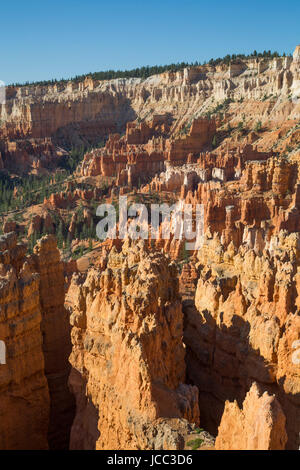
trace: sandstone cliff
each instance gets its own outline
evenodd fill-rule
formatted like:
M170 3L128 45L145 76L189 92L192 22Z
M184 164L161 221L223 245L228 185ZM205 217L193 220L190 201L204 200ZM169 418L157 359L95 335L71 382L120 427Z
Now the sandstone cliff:
M39 293L39 275L31 270L25 257L26 246L17 244L17 238L14 233L10 233L0 238L0 284L1 288L0 297L1 310L0 317L0 339L6 343L6 364L0 365L0 388L1 392L0 409L0 448L5 450L18 449L48 449L47 437L49 417L50 401L47 382L44 372L44 360L41 327L42 318Z
M284 450L287 439L285 428L285 417L280 405L274 396L270 396L267 392L261 395L255 382L247 394L243 404L243 410L239 409L237 402L231 403L226 401L225 408L219 428L215 446L216 450Z
M69 82L45 86L8 87L6 104L1 106L0 116L2 124L0 131L2 142L0 146L1 164L5 168L33 165L36 158L44 165L51 165L59 156L56 148L51 147L51 142L61 145L76 145L87 142L97 144L102 137L110 133L123 131L127 122L135 119L152 120L158 115L168 114L173 120L171 126L163 129L171 136L192 125L194 119L211 112L219 104L229 100L234 101L225 112L228 124L235 125L245 116L252 127L259 118L264 123L271 122L277 124L289 120L298 120L300 111L299 94L299 64L297 49L293 57L269 59L249 59L237 64L212 66L208 65L184 69L175 73L168 72L145 79L119 79L104 81L88 79L80 83ZM138 133L132 128L128 142L139 144Z
M2 106L1 118L4 122L7 134L31 135L33 137L49 137L59 130L63 134L64 129L71 125L76 131L76 124L82 124L82 134L99 135L99 128L95 131L97 124L104 132L113 131L138 115L142 118L151 111L151 115L169 112L178 117L177 128L181 124L184 115L193 116L196 111L209 109L213 102L222 100L230 97L238 100L242 97L256 100L270 94L288 96L290 92L296 93L296 83L299 78L299 65L298 54L294 58L256 59L249 59L238 65L234 73L232 71L234 65L205 66L185 69L176 73L168 72L145 79L117 79L106 81L100 81L88 79L80 83L57 84L46 86L27 86L9 89L6 104ZM278 114L282 112L282 106L279 99L275 108Z
M0 366L0 376L1 399L0 408L0 449L27 449L68 448L71 424L73 419L74 402L66 384L70 370L68 358L71 349L69 316L64 307L64 285L63 266L54 236L43 237L36 246L32 257L26 257L27 245L18 244L16 234L10 233L0 238L1 301L0 338L5 342L7 353L6 364Z
M69 445L69 434L74 415L74 399L69 391L67 383L70 370L68 359L71 349L69 313L64 309L65 291L63 266L54 236L47 236L40 239L34 249L34 254L32 258L34 269L40 275L39 289L40 303L42 316L41 329L43 340L43 350L45 362L45 373L48 383L50 398L50 420L48 434L48 441L51 449L67 449Z
M293 342L299 338L300 330L300 320L298 304L299 236L294 233L288 236L286 232L280 232L279 236L271 237L264 250L259 243L250 247L245 242L237 250L231 242L226 250L217 235L208 235L204 244L198 254L198 263L196 267L198 278L194 304L192 297L184 302L185 321L184 340L187 347L187 374L192 383L198 386L202 425L215 434L220 422L226 400L237 400L240 406L253 381L261 385L263 389L275 395L286 417L286 429L288 437L287 448L295 449L299 447L300 397L300 368L298 363L292 360L293 354Z
M21 238L60 228L69 238L62 243L67 280L54 237L41 238L31 256L26 257L26 249L12 233L0 239L0 339L6 342L8 363L0 367L0 386L3 399L0 405L0 448L68 448L71 424L71 449L180 449L192 423L199 423L199 402L203 427L218 437L217 448L294 449L299 448L300 398L300 371L295 346L300 336L300 174L299 170L300 128L300 59L298 46L292 58L251 59L227 65L195 67L142 79L114 80L9 88L6 105L1 106L0 149L0 171L41 173L55 169L67 153L57 146L97 142L108 135L105 145L87 152L82 163L69 180L45 193L44 203L24 209L24 214L4 214L3 232L16 231ZM184 238L163 240L161 223L158 239L136 244L115 240L91 244L89 259L68 262L75 249L88 246L96 203L115 203L119 194L146 204L166 202L204 206L204 243L200 250L185 253ZM75 419L73 397L67 387L69 373L69 385L76 398ZM175 263L181 268L179 291ZM76 237L67 254L65 246ZM16 186L12 191L12 198L19 194ZM69 287L65 310L65 287ZM90 259L98 267L89 269ZM70 283L73 270L79 271ZM89 228L80 233L83 223Z
M71 315L73 348L70 360L73 367L70 377L70 386L76 397L76 414L71 433L71 449L179 449L184 447L183 437L189 430L188 422L199 423L197 388L184 385L185 375L184 350L182 340L183 319L176 275L176 267L160 254L148 254L141 243L129 247L126 241L120 254L113 248L108 258L106 269L102 271L90 270L83 285L74 278L70 288L73 306Z

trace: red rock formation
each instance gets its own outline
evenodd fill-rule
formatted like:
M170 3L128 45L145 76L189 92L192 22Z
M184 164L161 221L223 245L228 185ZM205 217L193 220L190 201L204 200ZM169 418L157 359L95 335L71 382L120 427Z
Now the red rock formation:
M0 448L5 450L18 449L48 449L47 436L50 406L50 402L47 382L44 372L44 357L42 347L41 323L42 319L39 294L39 275L31 270L25 257L26 246L17 244L17 239L15 233L10 233L0 238L0 302L1 306L0 321L0 337L6 346L6 364L0 366L0 388L1 392L0 409Z
M76 397L77 408L71 435L71 448L76 449L183 449L183 435L188 431L188 421L198 423L197 389L183 384L185 379L184 349L182 343L182 316L174 263L169 265L164 256L157 254L147 254L140 243L129 249L127 241L119 255L113 247L108 260L107 267L103 272L90 271L83 285L71 286L74 307L71 318L73 347L70 359L73 367L70 378L70 385Z
M182 296L183 300L185 297L189 298L189 297L194 295L198 279L198 275L197 270L193 261L192 261L185 263L182 268L182 271L179 278L179 284L180 292Z
M51 448L67 449L69 444L69 437L70 429L73 418L74 402L67 385L70 368L68 358L71 351L69 315L64 306L65 295L64 286L64 266L60 259L60 254L56 244L55 236L49 235L40 239L34 249L32 260L35 270L40 274L39 292L42 317L41 328L43 339L43 349L45 360L45 374L48 382L51 404L49 429L48 434L49 444Z
M215 444L216 450L283 450L287 441L287 436L285 428L285 417L281 407L274 395L270 396L267 392L261 394L256 383L253 384L244 401L242 410L241 411L236 401L232 403L226 401L225 407Z
M103 190L99 188L89 189L82 189L78 188L74 190L72 189L68 191L56 193L54 192L50 194L49 200L45 198L44 203L45 206L52 209L67 209L71 206L75 204L77 200L90 201L96 199L100 199L103 195Z
M199 277L195 297L195 308L190 300L185 306L186 324L184 338L187 348L188 377L199 389L199 400L203 426L207 426L208 430L215 432L222 415L225 400L238 400L240 404L253 380L262 385L264 389L275 395L281 405L286 417L286 427L288 438L287 448L298 448L299 440L300 404L299 400L300 372L299 364L292 362L293 353L292 344L300 335L299 312L294 300L299 296L295 275L298 271L299 257L299 246L298 233L287 236L287 232L280 232L279 237L273 237L260 248L259 243L264 240L255 236L256 242L251 248L245 243L237 250L232 243L225 249L216 235L208 239L199 252Z
M166 140L166 155L168 160L174 162L182 164L186 162L189 154L199 153L207 148L210 149L211 147L212 140L216 132L216 125L215 120L210 120L203 118L200 118L193 120L189 133L182 138Z
M54 144L50 138L46 138L44 139L34 139L12 140L7 139L0 142L0 151L2 158L2 167L13 172L25 173L32 171L37 174L43 173L42 169L55 169L66 155L69 155L66 151L54 145Z
M3 232L6 233L15 232L17 227L17 225L15 221L7 219L4 223L3 226Z
M164 133L166 129L167 116L154 116L153 121L149 124L142 122L138 127L136 123L127 123L126 135L121 138L118 134L111 135L106 143L105 148L101 149L95 150L85 155L82 167L81 174L87 176L103 175L104 176L118 176L119 182L122 174L122 183L132 185L145 178L145 175L150 176L163 170L165 160L169 160L177 164L186 162L189 152L199 153L206 147L210 147L212 138L215 132L215 121L204 119L197 119L193 121L189 134L182 139L163 140Z
M70 367L68 359L71 349L69 316L64 307L64 279L63 266L54 236L48 236L40 239L34 249L34 255L26 259L26 245L17 244L16 234L10 233L0 239L1 302L0 337L7 347L7 363L0 366L0 384L1 392L0 415L0 449L41 449L54 448L67 449L69 445L69 437L74 408L74 400L68 389L67 383Z
M37 214L33 215L30 221L30 222L27 233L28 237L29 237L35 234L41 234L42 232L46 233L47 232L53 232L54 230L54 223L51 216L49 212L45 210L44 209L41 215Z
M67 183L65 190L50 196L44 204L66 218L65 210L85 200L84 219L90 224L92 216L87 204L108 195L113 203L118 194L138 195L135 185L148 202L159 192L161 202L180 199L180 204L204 204L204 225L207 235L205 243L198 253L184 253L184 238L177 240L173 233L168 241L160 237L147 243L149 250L162 249L181 265L180 292L184 301L188 380L199 386L203 425L216 433L226 403L219 438L219 447L259 448L282 447L285 443L280 405L286 417L287 448L299 447L299 363L292 360L299 337L300 275L298 233L300 229L299 142L299 48L292 58L240 60L229 65L203 66L167 73L145 80L140 79L59 83L52 86L8 87L7 103L1 107L0 146L0 169L36 173L55 168L66 155L56 144L98 142L102 136L110 134L105 146L87 153L75 181ZM184 385L183 347L181 343L182 319L174 271L162 255L146 253L140 246L128 250L127 242L112 240L99 245L95 262L99 269L89 271L85 280L78 273L70 286L67 305L72 307L73 340L71 385L77 399L77 413L72 429L71 446L77 448L179 448L188 426L184 420L197 421L196 391ZM6 316L3 322L12 366L11 381L4 379L5 405L10 409L12 398L41 399L46 393L44 386L36 393L36 380L45 381L41 359L41 341L38 337L39 311L42 319L43 351L51 401L49 441L51 447L66 447L72 412L72 401L66 387L70 347L68 315L63 307L64 292L77 263L62 265L53 238L42 239L26 266L24 249L14 243L7 251L8 236L1 252L4 292L4 312L14 312L13 325ZM30 410L23 411L22 403L15 408L21 416L1 414L9 432L7 437L0 431L3 447L30 447L29 438L36 447L46 447L45 428L39 415L40 403L35 403ZM19 337L26 358L31 350L35 363L18 369L14 361L13 336ZM53 221L49 213L36 216L30 223L28 235L52 229ZM40 434L40 440L32 430L27 437L11 431L19 418L22 433L31 419ZM245 396L254 380L274 398L251 391ZM261 406L273 422L255 418ZM77 222L75 212L68 231L72 240ZM6 221L3 229L21 231L20 227ZM27 301L30 305L29 326L20 321L24 312L27 323ZM98 188L103 180L111 182L109 192ZM234 431L234 441L228 438L229 425ZM33 335L35 347L26 347ZM217 119L200 118L207 113ZM228 404L228 400L238 400L238 405ZM190 123L190 131L182 137ZM126 128L125 136L118 133Z
M89 76L82 82L62 82L47 86L6 87L6 104L1 105L1 116L0 139L8 147L11 141L13 147L10 151L6 149L2 158L4 167L17 168L25 169L32 164L33 154L42 162L32 165L37 169L44 166L43 159L48 152L27 152L27 146L41 147L50 139L62 145L79 145L87 142L97 144L102 137L124 130L127 123L137 118L143 120L142 125L129 125L127 135L128 143L139 145L159 134L175 136L179 130L200 116L213 111L213 103L219 106L231 100L230 106L225 109L225 118L235 125L246 116L250 127L260 120L266 125L270 119L277 124L299 119L299 105L297 101L299 94L299 68L298 49L296 48L293 58L289 57L246 59L237 63L189 67L177 72L168 72L145 79L92 80ZM193 139L188 138L174 144L170 141L169 149L176 161L181 159L180 151L189 146ZM194 130L204 128L200 118ZM203 144L209 146L211 142L204 137ZM49 161L50 166L56 160L53 154ZM219 115L218 124L223 122ZM274 135L274 142L279 139Z
M137 145L147 144L148 141L154 137L158 137L162 135L167 135L169 131L170 125L170 117L166 114L162 115L154 115L152 119L149 123L143 122L139 124L133 122L127 123L126 130L126 138L127 144L132 145L132 144Z

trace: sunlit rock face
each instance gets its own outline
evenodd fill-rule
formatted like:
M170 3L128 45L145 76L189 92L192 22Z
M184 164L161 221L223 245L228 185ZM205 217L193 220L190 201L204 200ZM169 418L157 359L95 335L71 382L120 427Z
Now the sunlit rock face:
M167 72L144 79L135 78L100 81L89 78L80 83L72 82L41 86L8 87L6 104L1 105L0 115L1 123L0 131L1 143L0 149L2 166L26 171L34 166L39 172L41 167L54 167L58 165L61 155L61 147L85 143L96 144L111 133L124 132L127 123L136 119L142 120L155 121L158 116L168 114L172 121L164 126L163 133L171 137L213 108L219 103L229 98L235 102L235 118L238 123L245 113L253 122L259 119L267 122L269 118L279 123L291 119L299 119L299 104L296 99L299 88L299 45L292 56L272 59L245 59L236 64L215 66L207 65L185 69L176 73ZM141 133L132 128L127 132L128 144L139 145L157 136L149 134L146 128ZM171 158L179 159L182 157L177 144L177 150L170 146ZM269 103L263 100L271 96L275 97L271 112ZM181 144L186 147L187 141ZM289 102L290 95L294 99Z
M1 306L0 323L0 337L6 344L6 363L0 366L1 401L0 406L0 449L68 449L70 430L73 419L74 400L67 386L67 381L70 370L68 359L71 350L69 317L64 308L64 284L63 267L54 236L46 236L38 241L32 256L26 256L27 246L17 242L16 234L12 232L0 237L0 279L1 287L0 302Z
M237 400L238 405L229 404L228 407L241 407L247 393L254 381L265 391L276 397L286 418L285 426L288 438L286 448L297 449L299 445L300 389L300 372L299 363L293 359L295 355L294 342L298 340L300 333L299 298L299 234L282 231L267 242L264 237L258 237L259 229L255 229L256 233L252 240L249 236L240 247L236 249L232 241L225 249L217 235L208 235L203 246L198 253L198 261L195 266L198 278L194 301L184 303L185 325L184 338L187 348L186 360L188 379L199 388L199 400L202 424L215 434L220 423L226 400L232 401Z
M242 411L238 406L237 402L231 403L226 401L225 407L218 433L215 445L217 450L284 450L287 439L285 427L285 417L281 407L274 395L272 396L266 392L262 394L259 390L256 383L253 384L244 401Z
M4 450L19 449L48 449L48 443L47 438L50 408L50 400L47 381L44 370L44 360L41 327L42 316L40 304L39 287L39 275L32 270L25 256L26 246L17 244L17 236L13 233L9 233L0 238L0 337L6 344L6 364L0 365L0 388L1 392L0 409L0 448Z
M70 386L76 397L76 414L71 433L71 449L179 449L184 447L183 437L189 430L189 423L199 423L198 395L196 387L185 385L185 367L182 337L183 320L176 276L176 267L161 254L148 254L140 243L131 247L125 244L120 254L113 248L109 256L106 269L102 271L90 271L82 285L75 277L70 288L73 305L71 318L73 347L70 360L73 367L70 377Z

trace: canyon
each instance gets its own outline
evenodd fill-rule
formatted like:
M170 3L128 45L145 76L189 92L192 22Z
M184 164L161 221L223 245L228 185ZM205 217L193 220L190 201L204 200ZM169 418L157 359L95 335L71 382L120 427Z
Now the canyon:
M191 436L209 442L208 447L220 450L257 450L298 449L300 445L300 365L299 354L300 324L300 45L292 56L269 58L246 58L216 65L208 64L166 72L146 78L71 81L48 85L8 86L6 103L1 106L0 147L0 175L4 182L3 199L10 190L16 206L1 208L0 267L0 340L6 344L6 364L0 364L0 449L190 449ZM200 246L188 251L183 233L164 239L161 221L158 238L99 240L96 235L97 206L105 203L117 208L119 195L136 204L189 204L194 214L198 205L203 206L203 235ZM67 171L72 146L85 149L74 171ZM41 185L30 188L30 178Z

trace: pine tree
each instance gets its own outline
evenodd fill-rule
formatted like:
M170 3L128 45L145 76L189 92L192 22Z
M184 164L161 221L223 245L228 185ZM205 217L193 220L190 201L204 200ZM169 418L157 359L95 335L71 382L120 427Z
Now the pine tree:
M63 231L63 225L62 220L60 220L58 226L56 235L57 239L57 244L60 249L63 247L64 236Z

